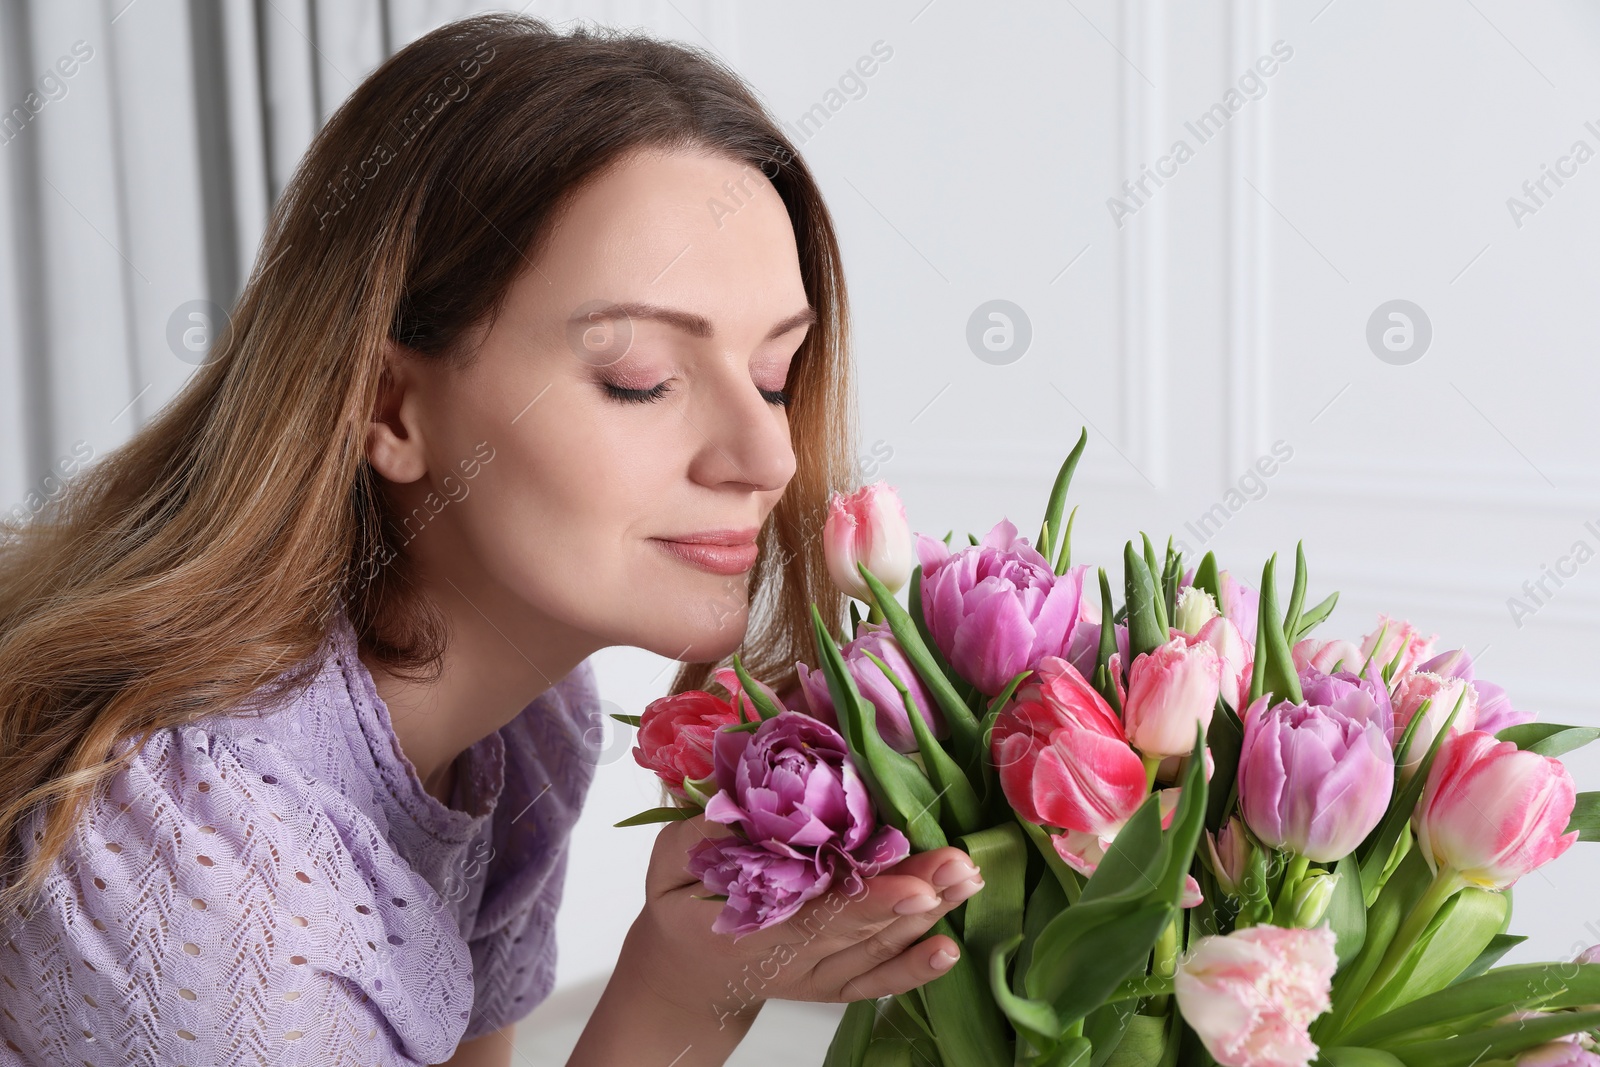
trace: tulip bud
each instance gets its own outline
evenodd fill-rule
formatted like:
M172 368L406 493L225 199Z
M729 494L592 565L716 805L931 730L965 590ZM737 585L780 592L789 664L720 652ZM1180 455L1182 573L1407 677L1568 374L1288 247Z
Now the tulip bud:
M824 548L830 576L841 591L868 604L873 602L872 594L856 567L859 561L893 594L908 582L914 566L913 544L903 504L892 487L880 481L847 494L833 493L823 531Z
M1203 732L1209 727L1219 691L1224 661L1208 643L1196 639L1193 644L1182 634L1147 654L1136 657L1130 669L1126 693L1122 698L1124 727L1129 741L1147 758L1160 759L1193 751L1197 727ZM1113 669L1114 674L1121 689L1120 669Z
M1399 657L1393 676L1385 674L1385 678L1398 677L1413 670L1417 665L1433 656L1433 647L1438 635L1422 636L1411 623L1384 615L1379 615L1379 627L1365 637L1360 647L1363 663L1369 660L1383 671ZM1361 667L1359 663L1348 668L1355 671Z
M1447 867L1462 876L1467 884L1494 889L1508 888L1523 875L1562 855L1578 838L1578 832L1565 833L1577 800L1572 776L1558 759L1519 749L1513 742L1500 742L1487 733L1474 731L1445 738L1438 750L1413 819L1417 835L1417 846L1434 871Z
M1393 741L1397 747L1408 725L1421 713L1423 717L1413 733L1405 752L1396 752L1404 781L1412 776L1440 730L1460 701L1460 706L1451 728L1451 734L1460 734L1477 729L1477 694L1471 683L1423 671L1403 675L1396 688L1393 701L1394 716Z
M1176 607L1175 628L1191 635L1198 635L1202 627L1212 619L1220 615L1214 599L1206 590L1191 586L1184 588L1179 594Z
M1249 871L1252 854L1256 851L1248 838L1243 825L1237 817L1231 817L1215 837L1207 830L1206 835L1208 865L1222 890L1231 897L1243 897L1242 891Z
M1294 894L1291 924L1297 928L1315 928L1325 916L1338 883L1339 876L1337 872L1312 872L1301 881Z

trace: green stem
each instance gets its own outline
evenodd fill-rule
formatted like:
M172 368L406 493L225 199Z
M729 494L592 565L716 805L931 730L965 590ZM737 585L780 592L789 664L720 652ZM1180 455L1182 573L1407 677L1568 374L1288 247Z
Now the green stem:
M1307 873L1310 861L1305 856L1294 855L1291 860L1279 892L1274 912L1274 924L1281 926L1288 926L1293 917L1294 907L1294 897L1299 884Z
M1441 867L1428 887L1408 914L1388 947L1376 972L1354 1004L1348 1016L1350 1024L1357 1024L1364 1006L1394 978L1417 941L1446 902L1466 884L1458 873L1447 867Z
M869 611L867 617L864 621L867 623L882 623L885 618L883 611L878 604L875 599L869 599Z
M1152 980L1171 982L1176 970L1178 954L1178 923L1183 920L1180 913L1165 927L1155 943L1152 970ZM1164 1013L1167 1009L1167 995L1154 996L1151 1004L1152 1012L1157 1014Z
M1141 755L1146 774L1147 791L1153 788L1159 766L1162 761L1160 757Z

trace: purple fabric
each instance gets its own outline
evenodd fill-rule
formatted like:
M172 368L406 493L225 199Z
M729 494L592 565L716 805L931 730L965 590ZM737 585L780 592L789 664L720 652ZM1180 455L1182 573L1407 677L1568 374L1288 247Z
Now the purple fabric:
M275 708L210 718L153 734L86 812L34 908L0 922L0 1064L350 1064L415 1065L448 1060L459 1043L525 1017L552 989L556 954L553 923L565 879L566 849L595 768L582 733L600 719L592 665L586 660L510 722L463 752L450 807L428 794L397 743L388 714L358 656L352 624L339 614L323 646L320 673L299 695ZM31 855L36 816L22 837Z

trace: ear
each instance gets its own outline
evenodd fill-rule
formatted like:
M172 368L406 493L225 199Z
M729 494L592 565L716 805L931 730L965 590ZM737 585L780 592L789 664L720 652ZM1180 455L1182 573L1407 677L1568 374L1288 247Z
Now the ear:
M378 395L368 429L365 445L368 461L379 475L391 482L406 483L416 481L427 473L427 463L418 410L420 380L414 356L404 347L391 339L385 339L384 363Z

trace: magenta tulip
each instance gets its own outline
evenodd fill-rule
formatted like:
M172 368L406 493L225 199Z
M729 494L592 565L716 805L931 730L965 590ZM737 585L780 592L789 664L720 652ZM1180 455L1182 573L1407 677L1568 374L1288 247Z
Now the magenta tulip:
M1165 644L1133 660L1123 692L1119 656L1113 658L1112 674L1117 680L1123 711L1124 730L1129 740L1144 756L1158 759L1190 753L1195 746L1197 725L1200 731L1208 730L1220 689L1224 660L1210 643L1180 633Z
M1431 868L1455 870L1468 884L1497 889L1509 887L1525 874L1562 855L1578 839L1578 832L1566 832L1576 801L1575 785L1560 760L1524 750L1478 730L1447 737L1439 748L1413 818L1419 848Z
M872 603L872 593L857 569L858 561L893 594L906 584L915 565L912 540L904 507L893 487L879 481L848 494L835 493L831 496L823 531L824 550L830 576L841 591L866 603Z
M1393 790L1393 756L1387 739L1377 723L1354 720L1328 707L1282 702L1268 709L1266 696L1254 702L1246 713L1238 770L1239 811L1252 832L1264 843L1316 862L1333 862L1353 852L1385 815Z
M1004 519L978 544L954 553L942 541L918 534L916 548L922 567L920 592L924 619L935 643L955 672L986 696L996 696L1019 671L1036 668L1046 656L1068 657L1078 619L1085 565L1080 565L1057 577L1051 564Z

